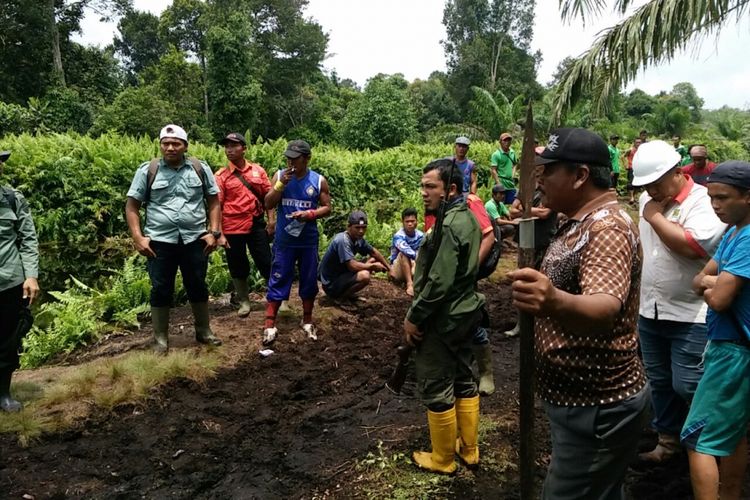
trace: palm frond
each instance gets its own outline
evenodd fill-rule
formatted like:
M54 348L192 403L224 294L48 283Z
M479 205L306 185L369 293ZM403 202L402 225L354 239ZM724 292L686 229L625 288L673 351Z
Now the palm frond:
M559 0L559 6L563 20L570 21L580 17L585 24L587 16L594 17L598 16L606 6L606 0ZM618 0L621 1L629 1L627 0Z
M494 135L500 126L500 122L502 121L503 111L489 92L485 89L478 87L472 86L473 98L470 105L481 126L489 131L491 135Z
M505 94L502 91L498 90L496 94L496 99L495 97L496 102L500 103L501 106L505 107L509 107L511 104L509 100Z
M478 113L496 116L501 113L497 103L490 93L485 89L475 86L472 87L473 97L472 102L475 109Z
M629 81L633 80L642 69L671 59L688 45L712 34L717 34L732 15L739 19L747 12L750 0L651 0L617 25L601 32L592 47L578 58L563 74L558 85L553 107L553 121L558 122L585 91L592 91L595 114L605 112L613 94ZM562 0L563 16L582 12L586 9L594 9L603 0ZM630 0L618 0L618 5L623 5Z

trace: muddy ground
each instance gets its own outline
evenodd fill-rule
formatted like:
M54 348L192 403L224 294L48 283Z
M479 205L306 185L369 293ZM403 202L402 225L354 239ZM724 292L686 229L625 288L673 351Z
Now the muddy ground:
M407 302L404 291L378 280L365 293L368 303L339 307L320 299L315 313L322 324L318 342L307 341L298 330L299 304L292 301L293 312L282 320L274 355L264 359L258 355L262 311L253 312L247 320L237 318L228 303L214 303L214 330L224 339L229 365L203 386L180 379L156 390L147 402L124 405L107 414L100 412L65 433L45 437L23 449L12 435L0 435L0 496L34 498L322 498L390 497L388 488L376 483L358 465L369 452L378 453L378 445L388 453L405 452L427 445L426 420L422 406L413 398L393 396L382 387L392 370ZM489 300L497 393L482 400L482 413L494 424L485 435L482 450L484 464L477 472L463 470L442 496L450 498L517 498L518 339L506 339L501 333L515 323L515 312L509 305L509 285L484 282L481 287ZM680 459L664 467L633 470L628 477L628 495L635 499L690 499L686 460ZM63 361L73 364L146 346L150 333L147 325L137 334L117 336ZM173 311L172 344L192 348L188 313L184 308ZM543 411L537 407L538 478L541 482L550 450ZM654 436L642 437L643 448L653 445Z

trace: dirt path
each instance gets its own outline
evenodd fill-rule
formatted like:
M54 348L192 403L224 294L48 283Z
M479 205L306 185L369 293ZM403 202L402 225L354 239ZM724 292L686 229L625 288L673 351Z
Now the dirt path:
M144 404L119 406L110 414L96 414L70 432L46 437L27 448L20 448L13 436L0 436L0 489L11 499L27 494L39 498L350 498L372 494L370 479L355 464L380 446L389 451L406 453L427 443L424 412L418 400L394 397L382 388L393 366L406 304L404 292L377 280L366 294L370 302L340 309L324 302L315 310L323 325L318 342L309 342L297 330L298 319L294 314L281 321L275 354L263 360L258 354L262 312L253 313L249 319L240 321L226 304L215 304L215 330L225 341L228 367L203 386L187 381L176 381L156 391ZM449 484L443 496L461 498L515 498L517 487L517 377L518 341L505 339L501 333L515 322L507 284L484 283L481 290L489 297L497 393L482 401L482 413L493 424L485 436L482 467L476 472L464 471ZM690 491L684 462L674 466L629 475L629 487L633 498L686 498ZM137 334L114 339L68 361L76 362L142 347L150 334L146 328ZM540 480L549 448L541 408L537 416ZM177 345L192 346L185 329L180 333L179 326L188 320L187 310L176 311L173 329Z

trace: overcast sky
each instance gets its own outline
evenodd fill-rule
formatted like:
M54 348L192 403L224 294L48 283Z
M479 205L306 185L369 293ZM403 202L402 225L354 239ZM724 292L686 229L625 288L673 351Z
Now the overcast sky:
M443 37L442 13L445 0L310 0L306 14L318 21L329 36L329 56L324 62L325 70L335 69L341 78L350 78L363 85L368 78L378 73L402 73L409 81L417 78L426 79L433 70L445 70L445 57L440 41ZM637 87L651 94L664 90L669 91L676 82L690 81L705 101L705 108L716 108L726 105L746 109L750 108L750 66L747 62L747 50L750 45L750 24L728 25L719 38L710 38L668 64L647 69L627 90ZM578 20L566 26L561 22L557 0L537 0L532 49L542 51L543 59L539 67L538 78L541 83L548 83L560 60L568 56L577 56L590 47L599 31L616 23L618 16L606 15L584 28ZM88 15L83 24L83 35L76 39L85 43L104 46L110 42L117 27L99 22L96 15ZM134 0L135 8L158 14L171 0Z

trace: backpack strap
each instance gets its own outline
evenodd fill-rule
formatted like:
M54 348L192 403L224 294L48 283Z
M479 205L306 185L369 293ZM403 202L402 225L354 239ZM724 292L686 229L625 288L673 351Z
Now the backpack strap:
M252 186L242 175L236 168L232 173L247 189L256 200L263 206L263 203L260 198L255 192Z
M208 194L207 192L205 171L199 159L195 157L189 157L189 161L190 161L193 168L201 182L204 198L207 198Z
M143 204L147 204L150 200L151 188L157 174L160 162L160 158L153 158L149 164L147 175L147 183Z

